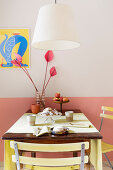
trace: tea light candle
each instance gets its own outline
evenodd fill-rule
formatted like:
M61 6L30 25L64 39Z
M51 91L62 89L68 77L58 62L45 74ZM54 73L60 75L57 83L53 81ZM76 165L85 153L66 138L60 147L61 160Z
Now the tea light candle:
M31 114L27 116L27 121L30 126L34 126L35 124L35 122L36 116L32 114Z
M66 120L67 121L69 122L73 121L73 113L75 112L71 111L67 111L65 112Z

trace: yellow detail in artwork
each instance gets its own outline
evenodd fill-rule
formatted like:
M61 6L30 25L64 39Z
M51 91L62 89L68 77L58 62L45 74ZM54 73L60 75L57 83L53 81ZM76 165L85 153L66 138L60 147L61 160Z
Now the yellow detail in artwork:
M12 60L16 59L15 54L15 53L19 54L22 58L22 63L23 63L25 67L29 67L29 29L0 29L0 68L16 68L18 67L13 64L12 65Z

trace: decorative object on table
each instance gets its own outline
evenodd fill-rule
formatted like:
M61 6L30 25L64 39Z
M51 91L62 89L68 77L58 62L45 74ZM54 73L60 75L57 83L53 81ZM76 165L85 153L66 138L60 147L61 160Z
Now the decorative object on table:
M68 101L70 100L66 97L61 97L60 93L58 91L56 94L55 92L55 97L53 98L53 102L59 104L60 104L60 111L62 114L62 104L70 102Z
M60 4L56 4L56 0L55 0L55 4L52 4L46 5L40 8L36 24L33 38L32 45L33 47L41 49L60 50L65 50L79 47L80 45L78 38L77 33L75 26L75 20L71 7L67 6L69 5Z
M53 128L51 128L51 133L54 135L61 135L68 134L68 130L70 130L66 127L62 126L57 126Z
M33 104L32 103L31 108L32 113L36 114L40 112L40 104Z
M39 115L44 116L50 116L59 115L63 115L55 109L53 109L49 107L45 108Z
M57 74L55 66L51 67L48 80L46 81L47 78L48 64L51 60L52 61L54 56L52 51L47 51L45 55L45 59L47 63L46 64L46 69L44 79L43 87L41 92L40 93L36 86L28 71L22 62L22 58L19 54L15 53L15 57L16 57L15 59L11 61L11 63L18 67L20 67L25 73L28 77L32 83L34 87L36 96L36 103L39 104L40 104L40 110L42 111L45 107L45 91L49 82L51 79L53 77Z
M23 64L25 67L29 67L30 62L29 55L29 29L0 29L0 68L16 68L15 64L12 63L12 61L15 57L14 52L21 56L23 60Z
M36 116L32 114L28 114L30 115L27 115L27 119L28 125L33 126L35 125Z
M59 119L62 114L63 113L59 112L55 109L53 109L49 107L45 108L42 112L38 113L38 117L39 115L41 120L41 116L43 120L41 121L45 124L46 122L46 124L51 123L49 124L54 123L55 123L56 118Z
M72 122L73 120L73 113L75 112L71 111L66 111L65 114L67 123L68 122Z

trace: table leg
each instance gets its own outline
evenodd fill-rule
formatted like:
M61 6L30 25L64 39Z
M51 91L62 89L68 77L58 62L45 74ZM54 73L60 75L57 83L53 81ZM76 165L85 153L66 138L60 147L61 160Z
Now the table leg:
M77 152L73 152L73 157L77 157L78 153Z
M60 111L62 114L62 103L60 103Z
M90 157L90 161L96 170L102 170L102 158L101 143L101 139L91 139L91 148Z
M31 157L36 157L36 152L31 152Z
M12 162L12 155L14 155L15 154L13 149L11 148L10 147L10 140L5 140L4 145L4 170L16 170L16 164Z

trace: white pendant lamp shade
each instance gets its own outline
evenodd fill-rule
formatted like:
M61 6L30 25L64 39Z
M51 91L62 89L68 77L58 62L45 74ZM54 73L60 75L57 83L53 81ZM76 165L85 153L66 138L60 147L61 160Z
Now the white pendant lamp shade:
M76 32L74 16L73 15L72 10L69 6L62 4L49 4L51 5L46 5L40 8L37 20L32 43L32 46L36 48L50 50L63 50L75 48L80 46L77 36Z

